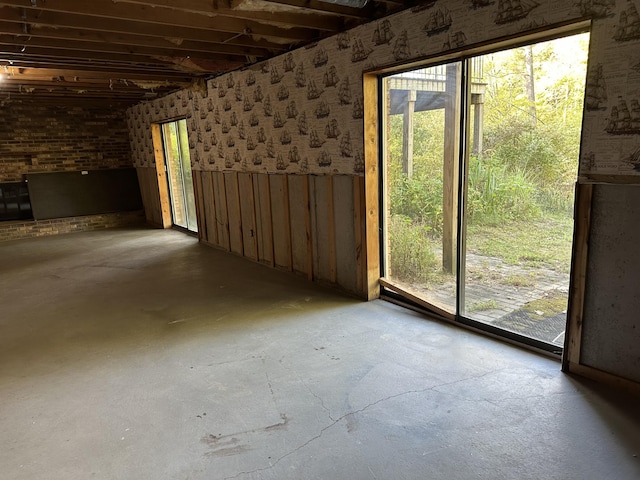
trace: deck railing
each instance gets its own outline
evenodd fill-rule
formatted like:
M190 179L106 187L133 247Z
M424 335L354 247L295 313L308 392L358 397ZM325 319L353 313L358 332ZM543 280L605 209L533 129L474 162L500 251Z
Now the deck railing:
M447 65L439 65L437 66L429 67L410 71L401 73L395 76L403 78L421 80L440 81L446 81L446 71ZM482 82L483 76L483 59L480 57L471 58L471 78L473 82Z

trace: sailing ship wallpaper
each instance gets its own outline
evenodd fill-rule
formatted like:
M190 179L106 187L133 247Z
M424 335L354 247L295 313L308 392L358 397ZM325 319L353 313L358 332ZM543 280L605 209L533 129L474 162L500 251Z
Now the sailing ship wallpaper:
M221 170L295 174L331 174L364 175L364 131L365 113L362 82L363 73L421 60L546 28L591 18L591 45L586 85L581 152L580 180L589 181L589 174L640 175L640 18L637 0L428 0L402 12L315 42L266 61L208 80L206 89L186 89L130 108L127 112L134 165L138 167L153 167L155 161L150 125L174 118L187 118L192 162L195 170Z

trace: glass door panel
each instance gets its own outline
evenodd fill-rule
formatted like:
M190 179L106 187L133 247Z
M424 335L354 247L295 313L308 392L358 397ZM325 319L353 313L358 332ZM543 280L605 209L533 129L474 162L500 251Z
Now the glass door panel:
M189 153L187 131L185 119L174 122L162 124L162 130L168 183L171 200L172 217L174 225L197 233L197 224L195 208L195 199Z
M185 199L186 217L187 229L194 232L198 232L195 200L195 195L194 191L190 157L188 147L189 143L188 141L187 124L186 120L181 120L177 122L178 130L181 164Z
M589 38L586 33L464 59L458 62L410 71L382 78L383 145L381 171L382 194L381 209L384 287L440 313L454 314L457 320L556 352L564 344L573 230L573 193L577 174ZM600 72L589 80L602 101L606 100L605 79Z
M465 246L461 280L460 315L490 325L559 347L563 345L566 320L573 227L573 194L577 171L588 41L588 33L495 53L479 57L484 73L471 99L471 118L473 124L466 179Z
M456 279L459 165L459 143L461 63L456 62L388 76L383 80L386 102L384 186L385 212L383 222L385 226L385 276L388 281L411 292L429 304L450 313L456 313Z

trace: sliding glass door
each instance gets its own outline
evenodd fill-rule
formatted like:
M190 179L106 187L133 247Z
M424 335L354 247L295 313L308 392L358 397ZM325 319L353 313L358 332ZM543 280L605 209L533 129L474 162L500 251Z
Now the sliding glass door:
M461 114L461 61L398 74L386 79L387 98L386 159L384 171L386 188L385 216L386 278L447 312L454 313L456 306L457 221L458 217L459 145L457 135Z
M562 347L566 320L573 221L573 194L577 173L589 34L581 34L396 74L382 79L382 97L384 101L382 173L383 274L389 292L405 295L436 313L450 313L458 320L553 350Z
M188 139L186 119L162 124L162 134L165 157L165 164L169 188L173 224L192 232L198 232L193 182L188 145Z

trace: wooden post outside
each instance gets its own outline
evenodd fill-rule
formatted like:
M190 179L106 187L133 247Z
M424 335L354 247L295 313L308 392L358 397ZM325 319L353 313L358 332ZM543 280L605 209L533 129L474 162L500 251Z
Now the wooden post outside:
M412 177L413 171L413 157L414 135L414 112L417 93L415 90L409 90L407 94L406 102L404 107L403 122L403 142L402 159L403 173L408 177Z
M474 117L473 140L473 147L472 152L475 157L481 157L483 150L483 129L484 107L484 95L479 94L473 96L478 99L474 105Z
M460 120L461 114L459 87L461 76L461 63L447 64L446 71L445 98L445 124L443 170L443 251L442 256L443 270L448 273L454 273L456 268L457 221L458 201Z

